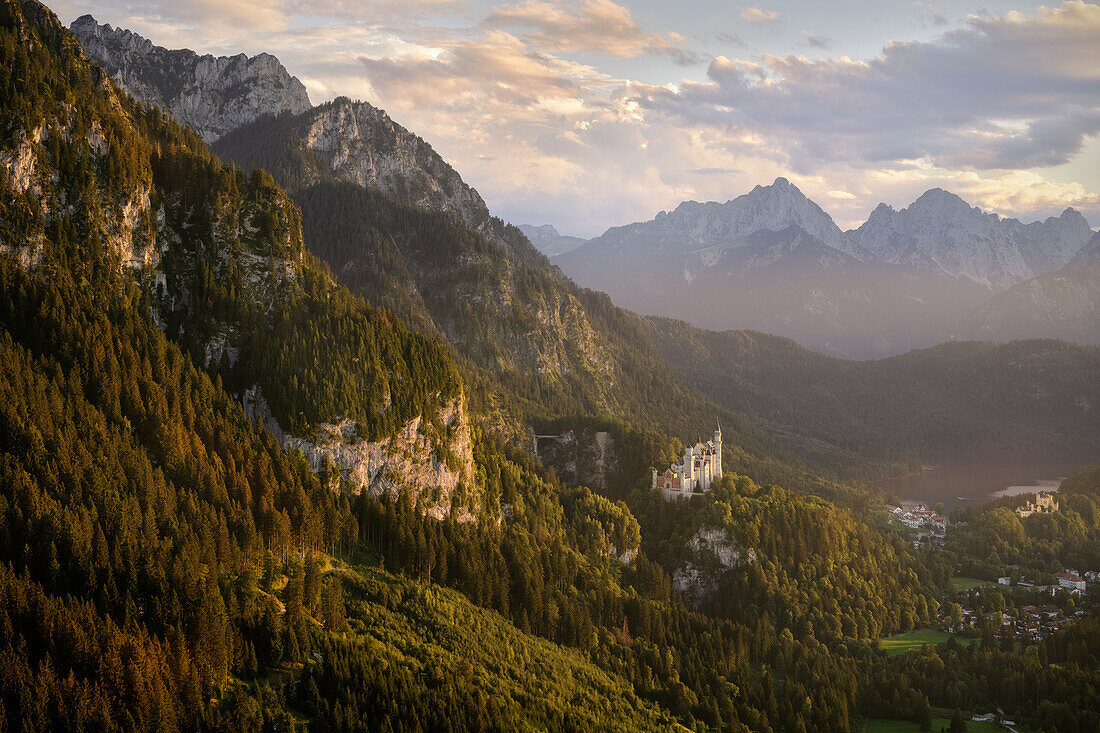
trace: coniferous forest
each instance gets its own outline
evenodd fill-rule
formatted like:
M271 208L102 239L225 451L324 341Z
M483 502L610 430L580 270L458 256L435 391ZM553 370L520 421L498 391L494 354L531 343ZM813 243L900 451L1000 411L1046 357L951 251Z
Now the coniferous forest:
M793 387L817 359L783 345L778 368L723 381L714 372L738 344L632 314L569 282L511 226L503 245L444 213L422 211L383 192L331 181L302 186L293 150L265 149L275 176L218 159L194 132L121 91L47 8L34 0L0 0L0 554L0 731L412 731L521 730L859 731L886 720L931 729L930 720L1001 711L1029 730L1083 733L1100 729L1100 595L1046 595L1074 622L1041 639L1016 640L999 632L1008 613L1038 603L1023 586L997 586L1006 568L1041 579L1068 567L1100 571L1100 471L1095 464L1064 482L1059 514L1018 517L1015 498L954 511L944 545L919 544L890 521L885 493L867 480L908 464L924 449L948 407L934 406L907 433L891 404L875 412L850 395L862 384L877 395L896 395L897 379L923 390L936 375L983 372L978 355L934 355L851 377L832 362L817 389ZM322 426L347 421L372 446L423 430L436 464L458 461L439 416L458 400L469 405L467 503L436 514L430 490L370 491L329 460L318 464L283 441L315 441ZM710 429L717 415L727 430L726 473L706 492L672 507L650 488L649 469L680 459L684 442ZM527 438L534 432L614 445L613 470L599 487L583 479L579 459L539 459ZM1074 362L1046 386L1067 393L1096 373L1097 350L1061 344L1057 360ZM559 336L538 331L546 307L557 312L567 338L587 338L592 350L549 357ZM663 357L655 345L676 337L708 353L693 366ZM988 421L989 442L1007 451L1013 422L1007 406ZM941 639L895 654L893 636L951 627ZM1084 451L1096 446L1096 423L1062 421ZM505 320L479 297L499 290L513 297ZM957 409L959 420L976 420L986 397ZM253 395L263 395L264 416L245 411ZM1053 347L1019 344L1020 359ZM960 590L960 575L991 582Z

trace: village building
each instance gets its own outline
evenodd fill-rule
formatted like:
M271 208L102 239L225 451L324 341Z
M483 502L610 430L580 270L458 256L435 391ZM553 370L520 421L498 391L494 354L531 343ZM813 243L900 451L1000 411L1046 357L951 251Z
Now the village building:
M1028 500L1025 505L1016 508L1015 512L1022 518L1028 517L1034 514L1049 513L1054 513L1059 511L1059 505L1053 493L1039 493L1034 501Z
M704 443L700 442L686 448L681 462L672 465L659 475L657 469L652 469L652 489L661 488L663 498L667 501L704 493L708 490L713 482L722 476L722 440L720 426L717 426L713 439Z
M887 505L887 509L894 517L898 521L910 529L928 528L935 534L943 535L946 531L946 518L940 515L923 503L906 503L900 506Z
M1059 586L1073 592L1084 592L1086 588L1086 581L1077 574L1068 572L1060 572L1056 574L1059 582Z

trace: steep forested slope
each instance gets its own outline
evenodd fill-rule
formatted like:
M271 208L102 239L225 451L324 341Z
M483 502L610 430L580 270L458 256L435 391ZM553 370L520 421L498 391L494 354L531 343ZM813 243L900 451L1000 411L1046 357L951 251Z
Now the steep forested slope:
M517 229L490 217L479 197L469 206L459 205L477 194L419 138L372 114L372 128L362 124L329 133L350 138L336 144L382 160L408 147L402 168L385 167L385 179L362 179L356 157L332 158L310 134L311 127L350 104L344 100L297 117L268 118L243 128L219 143L217 151L248 169L263 164L292 194L301 208L309 245L345 284L375 303L387 307L427 333L442 336L491 381L502 381L506 394L511 419L527 419L531 414L610 413L638 421L657 419L666 430L685 431L695 422L712 419L713 408L675 379L654 352L615 308L563 278ZM355 116L353 104L345 114Z
M248 176L214 158L194 133L170 120L158 109L137 105L116 92L102 70L86 62L69 34L59 30L49 42L62 54L56 58L14 29L5 47L6 115L10 121L3 147L4 178L12 195L4 197L2 217L8 228L4 247L27 267L43 274L60 266L93 273L120 268L138 280L152 298L147 313L203 367L218 373L231 392L250 395L255 414L308 448L321 441L319 428L327 424L350 425L337 446L405 453L412 442L430 465L429 452L444 468L424 471L404 483L423 491L445 482L449 490L439 497L440 511L447 511L459 482L473 488L470 456L451 457L454 429L469 443L462 378L445 348L343 290L303 245L299 210L264 172ZM364 487L388 480L379 473L386 461L375 459L374 470L359 481Z

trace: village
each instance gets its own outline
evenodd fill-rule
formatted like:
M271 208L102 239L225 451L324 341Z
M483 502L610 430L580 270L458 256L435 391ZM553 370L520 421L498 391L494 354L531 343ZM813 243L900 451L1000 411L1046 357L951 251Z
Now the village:
M946 632L968 635L984 635L988 629L994 638L1004 643L1011 641L1025 644L1043 641L1051 635L1073 625L1080 619L1100 611L1100 604L1091 604L1084 600L1089 581L1070 567L1056 574L1057 584L1038 584L1025 580L1017 580L1014 585L1010 577L999 578L996 584L988 583L962 588L956 592L957 601L942 604L938 614L939 621ZM1097 580L1098 572L1088 572L1091 582Z
M904 503L900 506L886 505L886 509L889 513L892 521L911 530L917 530L911 537L912 545L930 544L943 547L946 535L947 519L941 512L933 510L923 503Z

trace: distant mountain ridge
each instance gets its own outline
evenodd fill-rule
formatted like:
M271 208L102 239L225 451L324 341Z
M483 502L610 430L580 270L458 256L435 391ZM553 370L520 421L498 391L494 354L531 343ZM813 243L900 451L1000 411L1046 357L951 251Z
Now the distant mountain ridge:
M1008 337L1054 335L1082 343L1100 343L1100 233L1066 265L1057 270L1018 284L994 296L985 303L976 315L967 336L977 338L1002 340Z
M517 226L536 248L548 257L552 257L573 250L585 244L588 240L578 237L560 234L554 226L547 224L539 226L522 224Z
M786 179L781 177L769 186L758 186L748 193L724 203L686 201L670 212L661 212L652 220L612 228L586 245L581 251L629 248L633 257L642 253L692 251L729 241L738 236L764 230L778 231L794 224L834 248L842 249L843 233L829 215Z
M1066 265L1093 235L1081 213L1069 208L1060 216L1029 224L982 212L949 192L933 188L900 212L882 203L860 228L843 233L830 216L783 177L723 204L687 202L650 220L613 228L579 248L554 257L552 262L582 285L607 292L619 305L649 314L681 318L699 326L718 330L748 328L781 334L826 351L859 357L879 357L975 333L974 313L995 293Z
M83 15L71 24L70 29L77 37L89 59L104 68L121 88L135 98L164 108L177 120L198 132L205 142L210 143L228 132L263 115L283 112L300 113L311 107L305 86L287 71L275 57L265 53L251 57L241 54L232 57L201 55L189 50L167 50L128 30L100 24L90 15Z
M954 194L936 187L926 192L907 208L897 211L881 203L860 228L846 234L845 249L861 259L893 263L906 263L929 269L938 269L951 276L965 277L997 291L1065 265L1092 236L1088 223L1077 210L1068 207L1060 217L1024 224L1016 219L983 212Z

